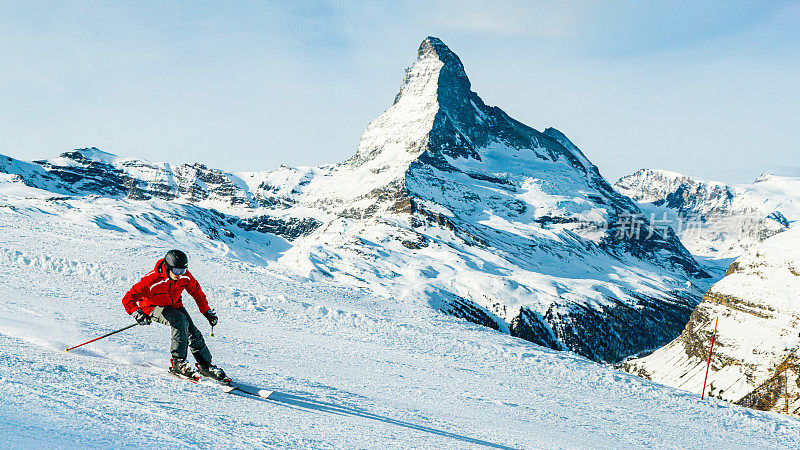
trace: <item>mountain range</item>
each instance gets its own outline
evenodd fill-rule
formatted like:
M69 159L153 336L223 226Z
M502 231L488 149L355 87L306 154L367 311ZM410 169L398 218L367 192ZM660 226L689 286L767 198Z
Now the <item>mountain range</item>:
M281 167L275 170L230 173L197 163L178 165L118 157L95 148L77 149L54 158L30 162L0 157L5 192L22 185L41 190L48 201L80 205L98 227L123 233L159 233L174 240L174 231L189 221L194 229L213 239L233 257L266 265L280 264L312 280L369 288L375 293L444 312L557 350L570 350L599 362L612 362L659 347L677 337L714 278L705 265L698 263L670 227L657 228L637 203L613 188L584 154L562 132L550 127L541 132L511 118L499 108L487 105L472 89L461 60L438 38L425 38L389 109L367 125L354 156L342 162L314 167Z
M670 226L680 237L682 242L693 255L711 259L724 259L735 258L772 236L787 230L792 222L800 218L800 185L797 178L763 174L751 184L732 185L719 182L703 180L664 170L643 169L621 178L613 185L617 190L635 201L656 226Z

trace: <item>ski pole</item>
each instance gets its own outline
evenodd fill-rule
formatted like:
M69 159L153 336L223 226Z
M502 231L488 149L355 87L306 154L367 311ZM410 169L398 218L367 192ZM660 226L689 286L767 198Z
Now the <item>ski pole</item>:
M104 335L83 343L72 347L66 348L65 353L71 350L82 346L96 341L107 337L112 335L126 330L140 324L135 323L115 331L113 331Z
M718 316L715 322L715 326L714 330L712 334L711 344L709 354L707 365L707 369L705 375L703 387L702 386L701 401L704 397L704 393L706 388L707 379L710 366L711 357L712 355L715 338L716 330L717 332Z

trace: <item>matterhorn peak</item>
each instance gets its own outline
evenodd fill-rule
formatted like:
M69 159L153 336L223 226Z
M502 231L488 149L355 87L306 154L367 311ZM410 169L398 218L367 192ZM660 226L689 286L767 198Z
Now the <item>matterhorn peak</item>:
M470 91L470 83L460 59L449 47L436 37L428 36L419 46L417 59L411 67L407 68L401 89L395 98L395 104L399 102L401 98L420 100L426 103L433 98L438 97L447 92L463 98L469 97Z
M438 38L429 35L420 45L418 52L418 61L428 58L436 58L442 62L444 71L458 78L463 78L469 84L462 62L456 54L450 50L451 49Z
M539 161L564 162L580 175L603 187L607 191L613 191L597 169L563 133L554 129L541 133L511 118L499 108L487 106L472 89L460 58L439 38L429 36L420 43L416 60L406 71L400 90L390 108L370 123L362 135L356 155L346 162L349 167L358 166L370 174L375 174L375 184L384 185L387 179L406 179L406 170L416 161L445 172L471 172L490 169L486 167L463 167L468 160L478 164L485 159L481 154L491 150L491 155L498 158L501 152L508 158L518 158L520 152ZM363 188L370 192L377 187L365 181Z
M434 56L439 57L439 55L447 55L446 58L454 57L458 59L456 55L439 38L433 36L429 36L421 42L418 52L418 57L421 58L428 56Z

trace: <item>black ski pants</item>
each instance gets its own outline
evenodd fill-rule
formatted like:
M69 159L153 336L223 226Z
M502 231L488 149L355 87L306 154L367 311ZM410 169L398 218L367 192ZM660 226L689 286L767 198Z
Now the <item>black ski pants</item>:
M156 306L150 315L155 322L171 326L171 354L173 358L186 359L188 350L190 347L195 360L201 365L210 365L212 356L204 341L202 334L193 323L188 313L184 307L177 308Z

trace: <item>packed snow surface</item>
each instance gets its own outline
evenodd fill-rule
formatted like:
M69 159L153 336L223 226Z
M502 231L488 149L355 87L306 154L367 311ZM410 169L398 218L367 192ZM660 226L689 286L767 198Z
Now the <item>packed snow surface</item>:
M716 400L700 401L696 395L628 375L567 352L558 352L449 316L412 301L401 302L369 292L301 278L270 263L286 250L280 239L256 241L250 249L211 240L165 202L125 202L93 197L53 197L37 190L1 181L0 202L0 387L4 395L0 411L0 436L5 447L195 447L199 448L310 447L596 448L601 447L787 447L800 445L800 423L796 419L741 408ZM203 331L215 359L233 378L254 388L275 390L268 400L233 395L175 379L148 365L167 367L169 328L156 324L132 329L65 354L64 348L132 323L120 304L123 293L171 247L183 247L190 255L190 265L221 317L214 337L189 297L184 300L196 323Z

